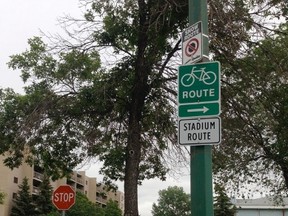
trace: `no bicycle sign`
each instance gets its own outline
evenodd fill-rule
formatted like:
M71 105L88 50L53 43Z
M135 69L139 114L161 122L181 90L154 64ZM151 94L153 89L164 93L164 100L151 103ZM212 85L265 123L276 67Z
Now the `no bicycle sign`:
M201 60L203 55L202 42L202 22L198 22L193 25L190 26L182 32L182 64L184 65L191 64L197 62Z

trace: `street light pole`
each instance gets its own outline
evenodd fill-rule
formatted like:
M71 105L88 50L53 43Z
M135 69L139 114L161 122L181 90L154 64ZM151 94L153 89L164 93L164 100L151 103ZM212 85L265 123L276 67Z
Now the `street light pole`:
M190 151L191 157L190 161L191 175L191 216L213 216L213 202L212 179L212 145L205 145L203 146L191 146ZM200 21L202 22L203 38L203 58L202 62L208 61L209 52L208 35L208 23L207 0L189 0L189 24L192 25Z

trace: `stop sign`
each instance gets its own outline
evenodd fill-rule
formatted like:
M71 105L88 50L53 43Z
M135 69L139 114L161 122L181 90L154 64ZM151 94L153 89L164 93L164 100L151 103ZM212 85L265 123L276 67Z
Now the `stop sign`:
M55 206L58 210L67 210L72 206L74 205L75 201L75 192L70 185L61 185L54 191L52 197L52 201Z

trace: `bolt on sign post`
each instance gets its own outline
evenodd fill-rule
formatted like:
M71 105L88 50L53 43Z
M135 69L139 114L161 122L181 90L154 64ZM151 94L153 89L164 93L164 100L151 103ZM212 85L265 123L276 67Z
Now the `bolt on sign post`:
M213 208L212 175L212 145L202 145L200 146L191 146L191 160L190 164L191 170L191 215L194 216L213 216ZM189 24L193 25L199 22L203 23L202 24L202 40L203 58L201 62L208 61L209 52L208 39L208 25L207 4L207 0L188 0L189 6ZM191 110L196 109L194 106ZM214 93L209 92L210 95ZM188 79L185 81L189 81ZM217 105L213 105L214 107Z
M61 185L53 192L52 197L52 201L54 205L58 210L62 210L62 214L63 216L65 215L65 211L72 207L75 203L75 192L70 185Z

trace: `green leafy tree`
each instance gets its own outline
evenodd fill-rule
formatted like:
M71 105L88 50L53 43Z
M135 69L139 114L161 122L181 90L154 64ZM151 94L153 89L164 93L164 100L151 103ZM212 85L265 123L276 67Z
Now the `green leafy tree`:
M187 26L188 0L141 0L137 1L131 0L110 1L105 0L87 1L87 11L84 15L85 19L79 26L83 28L68 34L73 37L54 44L49 47L38 38L29 39L30 48L24 53L12 56L10 67L21 70L23 79L26 84L25 95L19 95L10 90L1 91L0 136L1 142L1 152L10 151L10 156L5 161L6 165L12 167L19 166L24 158L23 151L28 145L33 155L25 160L30 163L37 162L37 157L43 161L44 167L53 178L58 178L68 173L87 156L94 157L98 156L103 163L102 174L113 180L124 180L125 200L125 215L138 216L138 184L145 179L158 177L163 181L169 168L165 155L166 150L175 147L176 140L176 112L177 96L176 89L177 66L181 63L177 57L181 42L180 37L182 30ZM267 32L267 27L253 20L253 16L262 17L269 15L269 19L287 13L287 1L267 0L243 1L217 0L209 2L209 26L211 37L210 49L213 57L225 65L233 64L236 57L240 55L243 48L250 46L252 42L250 32L255 33L252 38L257 37L256 33L263 29Z
M21 185L19 185L19 190L15 199L14 202L11 212L11 216L28 216L26 215L32 216L36 216L37 214L35 205L34 205L32 197L30 193L30 188L28 183L28 179L25 177Z
M268 37L256 43L246 56L234 62L234 65L226 68L226 74L229 74L229 78L225 79L222 91L225 103L222 110L224 135L223 143L215 148L214 155L214 170L218 177L218 181L222 184L233 185L233 190L237 191L246 185L251 188L250 184L256 184L261 186L262 192L272 194L286 194L288 186L288 177L287 154L288 150L287 121L288 117L287 108L287 80L288 60L286 54L288 50L287 24L280 27L277 34L272 37Z
M4 204L5 194L4 192L0 192L0 204Z
M153 203L152 210L152 215L155 216L190 216L191 212L190 207L190 196L184 192L182 187L179 187L176 186L172 187L168 187L167 189L161 190L159 191L159 195L158 204Z
M39 215L46 215L52 211L53 210L53 206L51 198L52 196L52 187L50 183L50 178L45 173L39 188L39 195L38 193L35 200L36 208L37 206L37 211Z
M215 186L215 190L216 196L214 199L214 216L235 216L236 211L236 207L232 204L230 199L227 195L223 186L216 184Z
M53 211L47 214L47 216L60 216L63 214L54 209Z
M67 209L66 215L69 216L104 216L104 209L101 208L97 206L93 203L82 193L78 192L76 192L76 196L75 203L68 211Z
M104 163L102 173L114 180L118 179L124 180L125 200L125 210L128 215L138 215L138 200L137 191L138 183L145 179L158 177L163 180L168 170L162 162L164 150L176 143L175 112L173 105L175 98L170 98L175 92L166 86L175 86L175 72L166 69L167 63L178 49L180 41L176 42L169 39L179 38L180 29L187 24L187 3L177 1L172 3L162 1L168 8L162 11L163 4L158 1L152 1L148 4L144 1L124 1L115 8L111 8L114 3L107 1L95 1L92 8L96 14L99 10L105 10L103 26L95 31L95 43L99 43L103 46L113 46L115 54L121 52L121 60L117 61L113 67L105 69L101 68L99 55L96 50L88 49L82 50L73 49L66 52L60 52L56 58L49 52L47 46L38 38L29 40L30 49L22 54L13 56L10 65L14 69L18 68L22 70L22 77L28 84L25 90L26 95L19 95L9 92L3 92L4 100L1 125L1 137L7 137L2 150L13 149L14 153L5 161L8 166L20 165L23 155L22 151L27 144L34 155L44 161L44 167L55 179L70 171L86 156L98 156ZM7 131L7 122L15 122L10 127ZM152 21L148 26L144 20ZM30 157L27 162L33 162ZM161 38L154 38L157 34ZM124 35L118 34L125 31Z
M117 203L111 200L110 199L107 203L106 207L104 209L104 216L122 216L122 212Z

